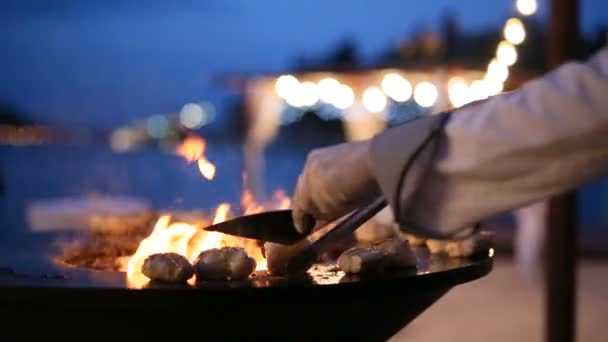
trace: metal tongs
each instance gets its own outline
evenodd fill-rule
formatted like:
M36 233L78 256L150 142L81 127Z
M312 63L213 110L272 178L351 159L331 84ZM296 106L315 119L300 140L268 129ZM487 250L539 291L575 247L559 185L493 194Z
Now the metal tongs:
M293 223L291 210L279 210L239 217L203 228L207 231L215 231L235 236L289 245L294 244L308 237L299 233ZM334 244L350 237L352 233L388 205L383 197L378 197L369 205L353 212L343 219L333 228L312 243L308 247L292 257L288 265L288 270L298 270L312 262L321 254Z

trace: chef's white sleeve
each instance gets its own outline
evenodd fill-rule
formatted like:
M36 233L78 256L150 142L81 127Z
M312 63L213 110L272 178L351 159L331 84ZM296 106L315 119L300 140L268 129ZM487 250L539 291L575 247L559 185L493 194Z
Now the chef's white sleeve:
M603 49L585 62L568 62L543 77L529 82L516 91L496 96L484 101L453 111L442 130L438 133L429 163L421 163L417 171L415 162L409 172L402 172L404 161L411 156L399 154L407 143L407 136L412 130L407 124L388 129L372 139L370 152L376 178L398 221L402 223L415 222L442 235L455 234L489 217L574 189L608 173L608 47ZM414 177L415 182L408 181L408 177Z

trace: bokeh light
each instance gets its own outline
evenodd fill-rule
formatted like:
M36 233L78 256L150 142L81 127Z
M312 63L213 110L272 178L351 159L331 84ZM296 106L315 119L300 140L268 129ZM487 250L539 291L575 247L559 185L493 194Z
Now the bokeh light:
M476 80L471 83L470 91L471 101L476 101L480 100L485 99L489 96L489 92L485 81L481 80Z
M535 0L517 0L516 3L516 7L519 12L520 13L525 16L529 16L534 14L537 10L537 1Z
M497 60L503 64L507 66L512 66L516 62L518 57L517 52L514 46L506 41L501 41L497 47L496 56Z
M136 141L136 137L134 133L130 129L126 128L119 128L112 133L110 137L110 145L113 150L117 152L125 152L131 150L134 146Z
M464 105L470 102L470 92L469 87L465 79L461 77L456 76L451 78L448 82L448 96L451 102L454 107L459 107Z
M523 24L520 19L516 18L509 18L506 23L503 31L505 39L510 43L514 45L520 44L524 41L526 37L526 33Z
M283 75L278 77L275 83L275 90L278 96L284 99L294 95L294 92L296 92L300 84L296 77L292 75Z
M362 103L366 110L372 113L378 113L384 110L387 104L387 99L385 95L381 90L381 89L375 86L372 86L365 89L362 95Z
M180 123L185 127L192 129L196 129L202 126L208 121L208 117L207 113L201 105L194 103L188 103L181 108L180 115Z
M412 87L410 82L402 76L396 73L390 73L385 75L381 83L381 87L385 94L395 101L398 102L404 102L410 99L412 95Z
M150 137L158 139L162 138L166 136L168 132L169 124L167 118L161 115L154 115L147 120L146 127L147 132Z
M336 108L343 110L349 108L353 105L355 98L354 91L348 86L343 84L339 84L341 85L337 88L335 97L332 103Z
M500 62L496 59L492 59L488 66L485 78L498 83L503 83L507 79L509 75L509 71L507 66Z
M484 78L484 85L488 96L493 96L499 94L503 91L504 85L504 83L496 80L486 78L485 80Z
M323 79L318 82L317 87L320 100L327 103L334 103L338 92L340 87L340 82L333 78L329 77Z
M437 87L433 84L426 81L424 81L417 84L414 91L414 100L422 107L432 107L435 103L437 101L438 95Z
M291 105L295 107L310 107L315 105L319 100L319 96L317 86L316 84L312 82L307 81L299 84L296 89L289 93L285 100Z

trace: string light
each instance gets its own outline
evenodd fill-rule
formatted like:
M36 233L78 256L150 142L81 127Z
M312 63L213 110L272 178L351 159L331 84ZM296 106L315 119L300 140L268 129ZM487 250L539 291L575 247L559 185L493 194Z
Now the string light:
M529 16L535 13L537 9L537 1L535 0L517 0L516 3L516 7L519 12L520 13L525 16Z
M489 79L485 78L487 79L484 79L484 82L488 96L491 96L496 95L501 93L504 87L504 82L500 82L495 80Z
M448 96L451 102L454 107L459 107L464 105L470 102L470 91L466 81L461 77L451 77L448 83Z
M329 77L321 80L317 83L318 93L319 91L319 98L324 102L329 103L333 103L337 95L338 89L340 86L340 82L333 78Z
M317 86L315 83L306 81L308 82L302 82L295 93L296 99L295 103L298 104L298 107L310 107L315 105L319 101L319 96Z
M522 43L525 39L526 35L525 30L523 24L520 19L516 18L509 18L506 23L503 31L505 39L510 43L514 45L518 45Z
M436 86L429 82L424 81L417 84L414 91L414 100L422 107L430 107L434 105L437 100L438 96L438 92Z
M506 65L503 64L496 59L493 59L489 64L486 74L486 78L494 81L502 83L507 79L509 75L509 71Z
M501 41L497 47L496 56L497 60L503 64L507 66L512 66L517 60L518 56L515 47L506 41Z
M275 83L275 90L278 96L284 99L286 99L291 96L297 91L300 84L296 77L292 75L283 75L278 77Z
M412 87L410 82L406 79L400 75L396 73L390 73L385 75L381 83L381 87L385 94L395 101L398 102L404 102L410 99L412 95Z
M355 100L355 96L353 90L348 86L343 84L339 84L341 85L337 88L335 97L332 103L336 108L344 110L352 106Z
M447 85L447 96L454 107L459 107L468 103L501 93L509 76L509 67L516 63L519 57L516 46L524 42L526 38L526 30L521 20L516 17L507 19L503 28L504 39L497 45L495 57L489 62L484 78L473 81L469 86L465 79L457 76L450 79ZM350 108L355 102L355 94L351 87L331 77L321 79L318 83L308 82L300 82L294 75L282 75L275 81L275 90L278 96L294 107L310 107L315 105L320 101L332 105L338 109L343 110ZM387 103L387 97L397 102L406 102L413 97L416 103L422 107L433 107L437 101L439 95L437 87L433 83L425 81L418 83L413 89L411 83L399 73L391 72L383 76L380 86L370 86L362 92L361 103L367 112L378 113L386 109ZM537 0L515 0L515 6L519 14L526 16L534 15L538 8ZM193 110L188 117L182 118L182 122L189 126L195 126L195 121L199 121L200 117L199 112Z
M476 101L480 100L485 99L489 96L486 86L485 82L482 80L477 80L473 81L470 88L471 100L472 101Z
M362 103L366 110L372 113L378 113L384 110L386 106L387 102L386 96L384 94L381 89L375 86L372 86L365 89L362 95Z

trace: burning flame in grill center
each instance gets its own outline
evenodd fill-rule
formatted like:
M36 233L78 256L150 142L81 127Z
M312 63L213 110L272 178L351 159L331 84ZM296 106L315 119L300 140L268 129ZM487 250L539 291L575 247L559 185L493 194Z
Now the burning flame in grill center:
M121 268L127 273L128 285L133 288L141 288L150 280L141 273L141 268L146 258L152 254L173 252L184 256L192 263L202 251L228 246L244 248L249 256L255 259L257 264L256 271L267 270L267 262L262 254L260 245L254 240L245 239L223 234L218 232L209 232L202 230L204 226L223 222L229 217L231 206L227 203L222 203L216 208L213 220L196 224L181 222L171 222L171 217L167 215L161 216L156 223L151 234L140 243L136 251ZM243 210L246 215L262 211L269 207L276 209L287 209L290 205L290 200L282 190L277 190L268 206L263 206L256 202L251 194L246 191L243 195L242 200ZM194 277L188 281L194 283Z
M141 241L135 253L124 262L121 269L127 273L128 286L135 288L141 288L150 280L141 273L141 268L146 258L152 254L174 252L186 257L190 262L194 262L200 253L206 250L228 246L243 248L257 263L256 270L267 270L267 264L257 241L235 237L217 232L208 232L201 229L206 226L223 222L230 216L230 204L222 203L216 208L213 220L194 224L182 222L171 222L171 217L167 215L160 217L156 223L151 234ZM206 142L198 136L190 136L177 148L176 153L190 162L197 161L200 173L207 179L212 180L215 175L216 167L204 157ZM258 213L268 209L289 209L292 203L283 190L277 190L273 195L270 201L264 205L259 204L248 190L243 193L241 200L241 210L245 215ZM190 284L194 281L194 277L189 280Z
M192 224L181 222L171 222L171 216L165 215L157 221L151 234L140 243L136 252L129 258L127 264L121 268L127 272L128 286L135 288L141 288L150 280L141 273L141 268L146 258L152 254L173 252L184 256L193 263L201 251L228 246L244 248L249 255L256 260L257 265L256 270L266 270L266 262L256 241L229 236L218 232L207 232L202 229L203 225ZM231 205L222 202L217 208L212 223L220 223L228 217ZM203 224L208 225L211 221ZM193 282L193 278L188 282Z

